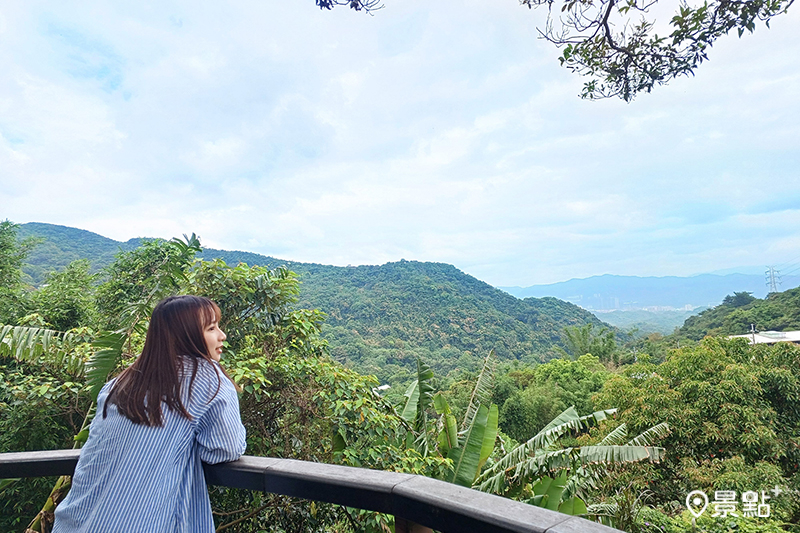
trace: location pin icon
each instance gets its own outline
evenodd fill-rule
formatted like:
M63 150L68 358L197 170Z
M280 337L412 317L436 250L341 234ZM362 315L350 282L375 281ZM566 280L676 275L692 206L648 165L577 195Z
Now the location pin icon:
M691 513L698 519L703 513L709 504L708 497L702 490L694 490L687 495L686 502L686 506Z

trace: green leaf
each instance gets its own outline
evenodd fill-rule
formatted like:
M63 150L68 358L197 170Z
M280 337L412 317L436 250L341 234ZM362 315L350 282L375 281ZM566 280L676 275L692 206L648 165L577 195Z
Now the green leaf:
M467 487L471 487L478 473L482 447L488 419L489 410L486 406L480 405L473 419L473 423L468 427L466 432L460 440L460 446L450 450L448 458L452 460L454 469L449 481Z
M12 484L20 480L20 478L8 478L4 479L0 479L0 493Z
M340 431L336 431L333 436L333 453L342 452L346 447L346 442L343 436Z
M489 409L486 428L484 434L478 467L479 472L493 451L498 431L499 411L497 405L492 404Z
M73 351L74 345L80 341L78 336L49 329L32 327L3 325L0 329L0 355L11 357L19 361L27 361L37 363L51 363L63 368L76 377L83 372L83 359Z
M567 481L567 471L563 470L555 479L548 476L542 476L534 485L532 489L535 496L541 496L543 497L534 504L544 508L556 511L558 510L562 494Z
M88 384L91 388L90 395L92 402L96 402L98 394L107 380L110 373L117 365L121 358L123 347L127 337L124 333L114 332L116 333L106 332L99 336L92 342L92 346L98 350L94 352L87 363L86 379Z
M80 444L84 444L88 439L89 433L89 428L87 427L83 429L78 433L78 434L73 437L74 441Z
M406 398L406 402L400 416L409 423L413 422L416 416L416 413L419 396L419 381L415 379L409 386L404 394Z
M665 454L665 449L660 447L641 446L633 445L614 445L606 446L596 445L594 446L584 446L580 448L580 458L583 464L600 463L604 463L617 464L635 462L646 460L657 462L661 461Z
M558 511L562 513L574 516L583 515L587 515L587 507L584 501L576 496L569 499L561 503L558 507Z
M500 485L496 479L488 483L489 479L495 476L504 476L507 469L515 468L527 461L529 457L535 456L537 452L548 448L558 440L561 436L570 431L576 431L582 428L591 421L599 421L616 412L616 409L595 412L591 415L579 416L575 408L571 406L555 418L533 437L526 442L513 449L481 475L482 481L480 490L498 491Z
M465 416L461 426L462 431L469 427L472 419L477 411L479 404L487 405L490 403L494 381L494 376L496 365L496 356L494 350L490 350L489 354L485 358L484 363L473 390Z
M458 439L457 422L441 392L437 392L433 399L435 410L441 415L441 420L442 428L437 438L440 452L446 457L450 449L458 446Z
M627 428L626 424L622 423L605 437L599 444L603 445L607 445L622 444L627 436Z
M630 441L629 441L628 445L635 446L650 446L659 440L665 437L669 434L669 427L666 422L662 422L648 429Z

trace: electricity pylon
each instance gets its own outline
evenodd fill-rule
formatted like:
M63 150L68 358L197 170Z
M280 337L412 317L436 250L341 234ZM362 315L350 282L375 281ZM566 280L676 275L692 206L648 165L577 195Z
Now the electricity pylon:
M781 282L780 272L773 266L768 266L765 275L766 280L766 284L768 288L768 292L773 293L778 292L778 288Z

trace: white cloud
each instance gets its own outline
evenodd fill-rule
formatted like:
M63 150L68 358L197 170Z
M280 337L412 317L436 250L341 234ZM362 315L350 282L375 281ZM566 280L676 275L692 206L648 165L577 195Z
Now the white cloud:
M783 204L800 195L800 173L796 166L800 133L796 28L799 14L792 12L751 36L722 38L694 78L678 80L628 104L617 101L585 102L576 98L583 80L558 67L557 50L535 37L544 13L521 8L517 3L392 1L372 18L343 8L321 12L312 2L270 3L240 0L223 5L180 2L129 5L88 2L77 8L58 3L12 4L0 11L0 69L0 202L3 218L74 225L121 240L144 235L170 237L195 230L209 246L253 251L298 260L345 265L407 259L446 261L496 285L526 285L602 273L657 275L689 273L760 261L780 262L797 238L796 212Z

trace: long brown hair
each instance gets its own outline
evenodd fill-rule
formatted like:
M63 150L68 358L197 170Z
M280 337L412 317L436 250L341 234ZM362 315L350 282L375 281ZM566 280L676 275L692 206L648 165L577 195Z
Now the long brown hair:
M191 416L181 400L182 377L184 370L184 359L192 361L192 368L189 389L190 394L196 376L199 359L212 360L205 341L204 331L207 326L220 319L220 308L212 301L204 297L186 295L168 297L157 304L152 314L142 352L133 364L118 376L104 405L102 417L106 418L108 403L114 403L121 414L136 424L159 427L163 425L161 403L165 402L168 408L191 420ZM218 367L213 365L219 379Z

